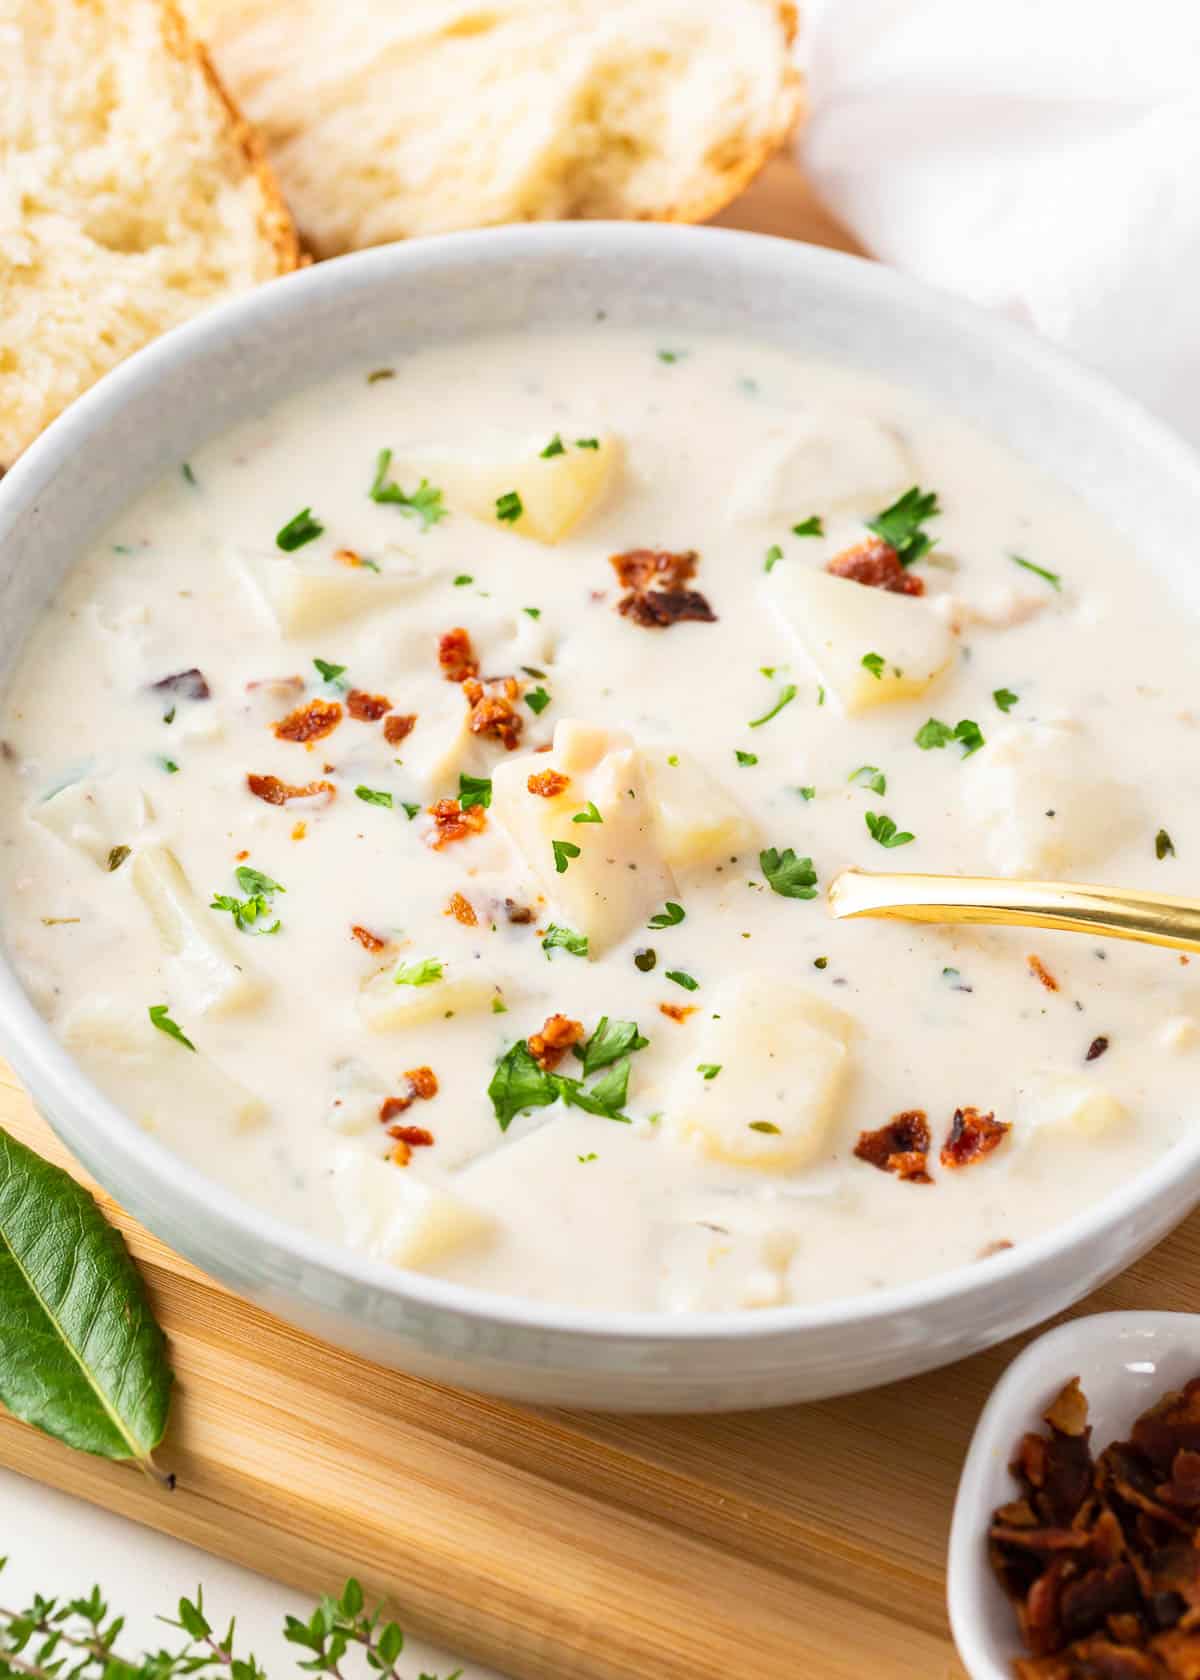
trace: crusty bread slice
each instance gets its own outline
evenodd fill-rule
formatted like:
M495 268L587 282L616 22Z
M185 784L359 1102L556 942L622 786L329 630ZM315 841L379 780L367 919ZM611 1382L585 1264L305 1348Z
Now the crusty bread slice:
M789 52L797 21L790 0L185 0L194 26L247 114L258 125L307 244L321 257L402 237L523 220L608 217L695 221L713 214L740 190L789 131L798 113L799 83Z
M6 466L70 402L122 358L211 302L293 268L300 258L295 230L255 138L226 96L171 0L0 0L0 467Z

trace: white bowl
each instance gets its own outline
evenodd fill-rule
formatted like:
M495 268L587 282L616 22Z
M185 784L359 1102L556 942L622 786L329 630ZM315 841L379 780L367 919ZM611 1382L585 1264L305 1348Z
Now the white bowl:
M947 1600L953 1637L972 1680L1012 1680L1014 1658L1023 1654L1014 1609L995 1578L987 1558L986 1535L993 1509L1016 1496L1016 1485L1007 1467L1022 1434L1043 1431L1042 1414L1067 1381L1077 1375L1088 1402L1094 1453L1127 1436L1137 1416L1162 1396L1200 1373L1200 1315L1165 1312L1114 1312L1071 1320L1028 1345L993 1390L975 1430L959 1484L949 1542Z
M1159 424L1026 333L867 262L793 243L710 229L587 223L520 227L409 243L356 255L289 276L169 334L104 379L33 446L0 485L0 676L9 668L34 616L93 535L162 472L256 408L338 369L430 340L516 326L590 323L596 315L675 333L728 329L874 372L925 391L1049 470L1125 533L1147 563L1167 568L1181 597L1200 584L1180 534L1200 528L1200 466ZM1158 1241L1200 1197L1200 1130L1113 1195L1041 1238L956 1272L841 1303L689 1318L575 1310L500 1297L367 1260L285 1225L182 1162L138 1127L87 1080L0 960L0 1045L63 1140L132 1214L189 1258L261 1305L325 1338L414 1373L536 1402L647 1410L725 1409L819 1398L903 1377L974 1352L1066 1307Z

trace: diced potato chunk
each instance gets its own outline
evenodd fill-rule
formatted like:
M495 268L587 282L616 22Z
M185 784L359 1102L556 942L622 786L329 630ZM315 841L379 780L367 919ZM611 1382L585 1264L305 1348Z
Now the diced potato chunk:
M356 1249L400 1267L420 1268L470 1244L479 1244L495 1235L493 1216L430 1179L417 1177L413 1170L369 1154L359 1147L344 1144L334 1152L332 1193L346 1242Z
M388 1088L373 1068L358 1058L347 1058L335 1064L333 1093L326 1111L326 1123L332 1130L347 1135L356 1135L368 1132L377 1133L379 1126L379 1113L382 1102L388 1096Z
M487 758L478 738L471 733L469 725L470 710L460 686L435 675L415 679L401 678L392 696L397 713L415 715L417 720L412 731L394 750L405 772L409 773L423 799L457 795L460 773L485 773Z
M148 909L166 950L171 954L189 1008L202 1014L223 1015L248 1008L260 1002L265 986L229 948L228 939L196 897L173 851L155 844L136 852L130 866L134 886Z
M556 727L552 751L508 759L494 769L491 814L510 837L537 887L555 907L555 918L589 938L589 954L594 957L639 925L676 891L673 875L664 857L641 755L627 735L564 719ZM556 769L569 778L563 792L548 798L528 789L529 776ZM560 852L565 868L556 868L555 841L580 849L578 856ZM588 813L589 804L594 806L602 821L574 822L575 815Z
M923 600L883 591L796 564L776 567L764 580L764 593L783 628L809 657L822 681L833 691L848 714L920 695L952 664L958 646L954 635L941 616Z
M671 1312L718 1311L783 1305L788 1301L787 1269L798 1245L794 1232L778 1227L761 1230L716 1229L712 1224L695 1222L677 1226L668 1232L662 1246L658 1298L660 1307Z
M964 817L978 828L987 855L999 873L1020 877L1050 877L1098 866L1136 832L1143 819L1141 802L1134 789L1107 776L1098 753L1085 731L1069 723L1004 726L989 736L988 743L965 764L959 781Z
M87 777L68 785L30 808L30 817L56 835L60 840L84 853L102 868L107 868L109 855L114 847L132 843L151 818L150 804L140 788L120 776Z
M360 1017L371 1032L388 1033L454 1015L487 1011L502 996L500 979L480 962L456 966L445 962L440 976L423 984L396 983L395 974L420 962L420 958L405 958L370 977L360 989L358 1004Z
M864 414L825 409L821 413L801 417L767 442L742 472L734 489L733 508L736 519L791 523L819 512L851 507L872 514L879 512L915 481L917 475L914 462L894 432Z
M262 611L284 636L305 636L390 606L413 596L430 582L436 571L413 558L394 551L376 561L380 569L342 564L331 558L306 558L301 554L290 555L239 551L233 558L234 568Z
M748 974L726 983L712 999L711 1012L690 1042L687 1064L676 1077L665 1105L665 1128L670 1135L695 1146L712 1159L747 1166L784 1170L809 1164L821 1151L834 1122L849 1060L848 1044L853 1028L852 1019L793 982L770 974ZM697 1070L700 1066L721 1068L712 1078Z
M63 1040L100 1087L147 1130L157 1130L161 1122L199 1136L236 1135L259 1125L267 1114L266 1104L228 1075L199 1049L194 1053L154 1027L144 1010L140 1017L125 1006L101 1001L79 1006L63 1021Z
M692 757L663 748L645 748L642 753L648 790L654 809L659 840L667 865L676 872L722 862L756 845L756 831L752 821L729 793Z
M602 499L615 475L621 454L618 438L608 433L599 436L597 449L581 448L570 438L563 439L563 451L546 458L540 453L548 444L549 433L527 443L525 450L493 455L452 454L410 459L406 466L442 488L447 506L538 541L552 545L570 533ZM504 498L514 494L520 498L521 512L515 519L503 519Z
M1128 1112L1113 1094L1083 1075L1047 1072L1035 1075L1018 1094L1014 1140L1019 1143L1038 1137L1097 1139L1122 1126L1128 1119Z

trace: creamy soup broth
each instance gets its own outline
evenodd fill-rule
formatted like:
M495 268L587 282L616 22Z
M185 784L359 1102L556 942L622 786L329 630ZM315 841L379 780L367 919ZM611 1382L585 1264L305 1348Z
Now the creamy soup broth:
M823 891L843 867L1057 876L1171 890L1200 838L1188 620L1123 546L1043 474L913 394L752 343L654 340L598 326L576 336L518 336L425 350L350 372L249 421L166 476L84 554L39 623L11 684L3 716L1 864L6 942L34 999L103 1088L181 1156L267 1210L367 1253L490 1290L571 1305L682 1311L822 1302L973 1264L1052 1228L1126 1181L1180 1136L1197 1070L1193 971L1175 953L1049 933L831 921ZM877 563L867 523L900 502L883 532L923 585L919 598L825 571L846 550Z

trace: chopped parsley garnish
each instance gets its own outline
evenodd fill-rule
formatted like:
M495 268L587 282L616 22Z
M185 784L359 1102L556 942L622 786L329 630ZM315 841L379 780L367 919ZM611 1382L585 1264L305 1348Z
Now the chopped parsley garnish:
M865 787L876 793L883 795L887 793L886 775L876 767L869 765L862 765L848 776L849 783Z
M519 492L511 491L503 494L496 499L495 506L495 511L497 519L502 522L512 523L519 519L523 513L523 505Z
M161 757L159 761L161 768L167 773L174 774L179 772L179 765L173 760L167 757Z
M176 707L173 703L163 714L163 723L168 726L174 721L176 714Z
M872 838L885 848L892 849L913 841L915 837L911 832L904 831L898 832L894 821L884 813L866 812L865 821Z
M565 453L565 447L561 438L560 434L556 433L547 445L540 453L540 458L551 458Z
M598 1159L597 1153L593 1151L586 1154L577 1155L577 1161L581 1164L587 1164Z
M753 766L758 764L758 756L755 754L735 749L735 754L736 762L741 766Z
M796 791L805 802L811 802L815 797L815 786L799 786Z
M393 977L394 984L398 985L425 986L439 981L443 978L444 964L440 959L427 958L416 962L402 965L397 969Z
M813 960L813 966L818 970L823 971L828 968L829 959L825 956L821 956Z
M779 544L773 544L766 550L765 561L765 571L769 573L783 557L783 551Z
M113 872L120 868L131 854L131 848L127 845L115 845L108 853L106 865L108 872Z
M682 970L666 971L665 977L688 991L696 991L699 987L699 982Z
M602 1017L591 1037L581 1046L575 1046L574 1054L581 1063L584 1077L588 1077L594 1072L646 1047L650 1041L641 1034L636 1023L631 1021L612 1021L607 1015Z
M1007 713L1018 703L1019 696L1009 689L1003 687L993 691L992 697L996 705L1002 712Z
M780 694L773 707L760 717L749 722L748 727L760 727L774 718L785 707L794 700L798 691L796 684L788 684L781 690Z
M487 1089L500 1129L504 1132L519 1113L553 1104L559 1095L550 1075L538 1065L524 1040L518 1040L500 1059Z
M651 917L647 925L650 929L659 930L678 925L685 919L685 912L682 906L675 902L667 901L664 910Z
M885 662L882 656L876 652L869 652L863 656L860 663L876 680L881 680ZM822 688L818 704L823 703L824 692Z
M901 564L907 567L923 557L933 547L934 541L921 528L925 522L940 515L936 492L922 492L918 486L913 486L891 506L866 523L868 528L890 545L896 552Z
M501 996L497 995L492 998L491 1005L491 1012L494 1014L503 1014L508 1012L508 1008Z
M360 784L354 789L356 797L365 802L385 808L392 809L394 804L392 792L384 790L377 790Z
M313 664L324 681L333 684L337 684L339 678L343 676L347 668L345 665L332 663L320 658L313 658ZM344 687L344 683L337 686Z
M243 932L259 934L275 934L282 924L277 918L269 928L258 925L274 912L271 899L276 892L286 892L284 887L261 872L249 866L240 866L235 872L238 884L247 897L240 900L228 894L215 894L209 907L230 913L237 928Z
M384 381L389 380L395 377L395 369L388 367L383 367L374 370L367 375L367 382L369 385Z
M1026 570L1038 576L1048 583L1057 591L1061 591L1061 576L1042 567L1017 554L1010 552L1009 557L1014 563Z
M634 964L639 971L645 973L650 972L655 968L657 961L657 952L652 948L639 948L634 955Z
M573 955L580 957L587 957L589 944L588 936L555 924L550 924L545 937L542 941L542 948L548 957L552 949L561 947Z
M558 1100L605 1118L628 1123L630 1118L621 1111L627 1097L630 1063L628 1052L646 1045L633 1023L615 1023L613 1032L605 1017L583 1050L584 1079L577 1079L541 1068L523 1039L516 1042L499 1060L487 1090L501 1131L506 1131L516 1114L552 1104ZM590 1072L606 1065L609 1070L588 1090L583 1083ZM624 1049L619 1047L622 1039L626 1040ZM600 1059L593 1047L600 1047Z
M576 824L602 824L604 820L602 816L594 802L589 801L585 809L573 815L572 822Z
M542 669L526 665L522 665L520 668L523 674L539 680L545 679L547 673Z
M198 482L191 466L189 462L185 461L181 463L180 472L184 480L189 486L196 487Z
M414 820L421 810L420 803L402 802L402 806L409 820Z
M759 859L764 876L773 891L787 898L810 900L817 896L817 876L810 857L798 857L792 848L788 848L781 852L773 847L760 852Z
M535 621L540 619L542 609L525 605L521 610L528 616Z
M702 1075L705 1080L711 1080L718 1076L722 1068L722 1064L697 1064L697 1071Z
M565 873L571 859L576 858L580 855L580 847L568 841L553 839L552 848L556 873Z
M1158 860L1162 860L1168 856L1176 856L1174 843L1165 828L1160 828L1156 834L1155 843L1155 855Z
M471 776L465 773L459 773L459 803L462 810L477 806L484 808L490 807L492 792L492 778Z
M461 587L468 586L474 582L473 576L469 574L458 574L453 581L454 587Z
M579 438L575 440L576 447L581 449L594 450L598 450L600 446L599 438L591 437L589 438Z
M824 706L826 698L826 692L823 685L818 685L817 698L817 703L818 707Z
M388 480L388 473L392 457L391 449L382 449L377 456L375 476L369 491L370 499L377 503L396 505L404 516L419 520L423 531L438 523L447 515L441 490L434 487L422 476L416 489L409 495L397 484Z
M779 1126L772 1122L766 1121L753 1121L748 1123L748 1128L759 1133L771 1135L780 1135L780 1130Z
M659 349L657 352L657 357L660 362L669 365L675 364L685 356L688 352L666 349Z
M277 533L275 540L278 548L286 552L294 551L319 537L323 532L324 526L313 517L311 507L306 507L290 519Z
M977 723L970 719L962 719L953 727L939 719L931 717L923 724L914 737L915 743L923 750L941 749L955 741L963 747L963 758L968 757L985 745L985 739Z
M540 715L551 702L551 697L543 686L539 686L526 693L524 697L526 703L534 713Z
M168 1004L149 1006L148 1013L153 1026L178 1042L191 1051L195 1052L196 1046L183 1032L176 1022L168 1014Z
M792 527L792 534L800 538L815 537L822 537L824 533L823 521L818 515L812 515Z

